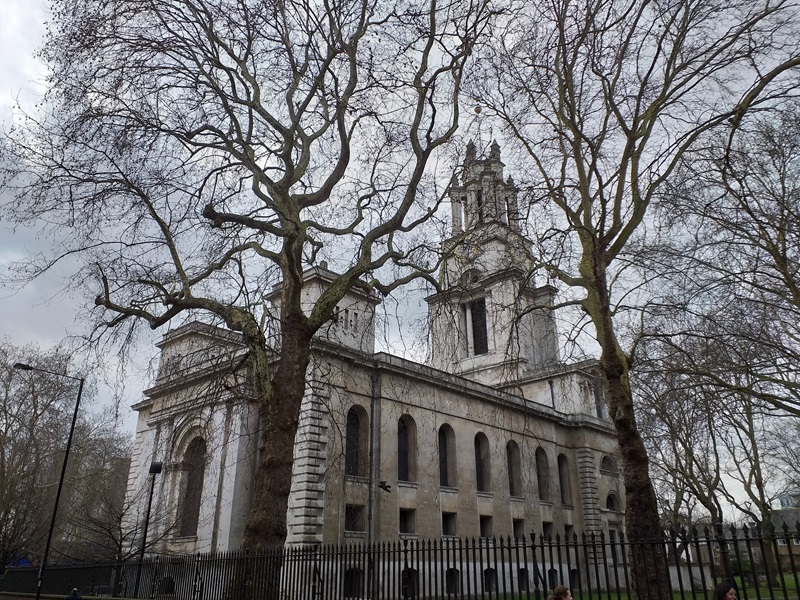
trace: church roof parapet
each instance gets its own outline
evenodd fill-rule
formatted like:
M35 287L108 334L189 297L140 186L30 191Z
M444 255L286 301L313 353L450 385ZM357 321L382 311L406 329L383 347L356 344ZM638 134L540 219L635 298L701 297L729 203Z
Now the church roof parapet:
M322 261L318 264L308 268L303 271L303 284L319 283L325 286L329 285L342 275L341 274L330 270L326 261ZM375 305L380 304L381 300L378 294L363 281L359 280L354 283L348 293L356 296ZM270 291L266 297L269 301L274 301L280 299L281 287L281 283L277 283Z

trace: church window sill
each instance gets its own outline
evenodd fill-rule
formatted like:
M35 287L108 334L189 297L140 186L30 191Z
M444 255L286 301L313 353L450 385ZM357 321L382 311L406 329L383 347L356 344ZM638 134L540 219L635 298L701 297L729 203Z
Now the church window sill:
M351 538L366 539L366 532L360 531L353 531L345 530L344 535L347 538Z
M353 483L358 484L365 485L369 483L369 478L364 476L350 475L345 475L345 481L348 483Z

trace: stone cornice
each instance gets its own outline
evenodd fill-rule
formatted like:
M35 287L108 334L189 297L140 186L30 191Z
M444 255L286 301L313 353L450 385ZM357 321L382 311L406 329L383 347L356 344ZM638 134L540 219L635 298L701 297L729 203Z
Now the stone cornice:
M385 352L369 355L350 348L315 338L312 343L312 352L319 353L330 359L348 361L366 370L377 370L396 374L412 379L419 379L430 385L443 388L458 394L516 409L550 421L554 421L575 427L591 427L608 433L612 427L605 421L588 414L575 415L563 413L499 388L509 388L574 373L584 373L597 367L597 361L589 360L573 364L559 363L529 376L500 386L490 386L473 381L461 375L450 373ZM210 381L228 371L216 363L200 369L190 369L185 373L144 390L145 399L133 405L133 409L139 411L151 406L158 397ZM244 358L244 347L233 353L231 357ZM224 365L229 365L232 361L226 360Z
M525 399L520 396L483 384L468 379L460 375L450 373L384 352L380 352L373 355L360 354L349 349L342 349L336 345L319 342L315 345L322 353L350 361L366 369L370 368L422 380L431 385L445 388L453 392L485 401L489 400L501 405L517 409L548 420L560 422L568 426L579 427L590 427L607 433L612 430L610 424L603 420L588 414L574 415L563 413L541 404ZM551 377L585 370L584 362L577 365L559 365L549 373ZM507 386L518 386L522 381L515 381ZM548 379L545 375L538 379ZM585 363L595 364L594 360ZM526 377L526 381L534 379Z

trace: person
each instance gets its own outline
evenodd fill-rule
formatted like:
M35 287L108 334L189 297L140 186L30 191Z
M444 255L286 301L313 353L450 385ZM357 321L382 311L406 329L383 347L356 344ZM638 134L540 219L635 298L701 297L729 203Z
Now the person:
M730 581L724 581L717 585L714 592L714 600L737 600L737 591L734 583Z
M65 600L81 600L81 597L77 588L73 588L71 592L68 596L66 596Z
M565 586L559 586L554 589L552 594L548 596L548 600L573 600L570 589Z

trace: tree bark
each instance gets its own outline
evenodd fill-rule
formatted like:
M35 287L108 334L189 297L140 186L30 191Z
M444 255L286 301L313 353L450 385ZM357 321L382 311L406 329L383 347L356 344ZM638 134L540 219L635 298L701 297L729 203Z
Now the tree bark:
M623 467L626 502L626 526L628 539L633 542L644 542L636 546L642 550L631 553L632 566L631 571L634 594L639 599L668 600L671 596L664 545L656 541L662 538L657 500L649 473L649 461L644 442L637 427L629 378L630 360L620 346L614 326L604 259L601 251L596 248L594 254L582 263L584 277L591 283L587 290L587 298L582 305L594 323L601 348L600 366L607 383L609 413L617 435Z
M260 427L259 452L254 481L254 490L249 516L242 543L242 549L249 550L270 548L284 545L287 534L286 520L291 482L294 442L299 420L300 408L306 387L305 382L306 372L310 359L312 335L304 323L304 318L299 308L286 307L289 315L281 319L282 340L277 362L272 366L268 365L270 357L265 345L258 347L251 346L252 365L256 390L260 399L259 412Z

